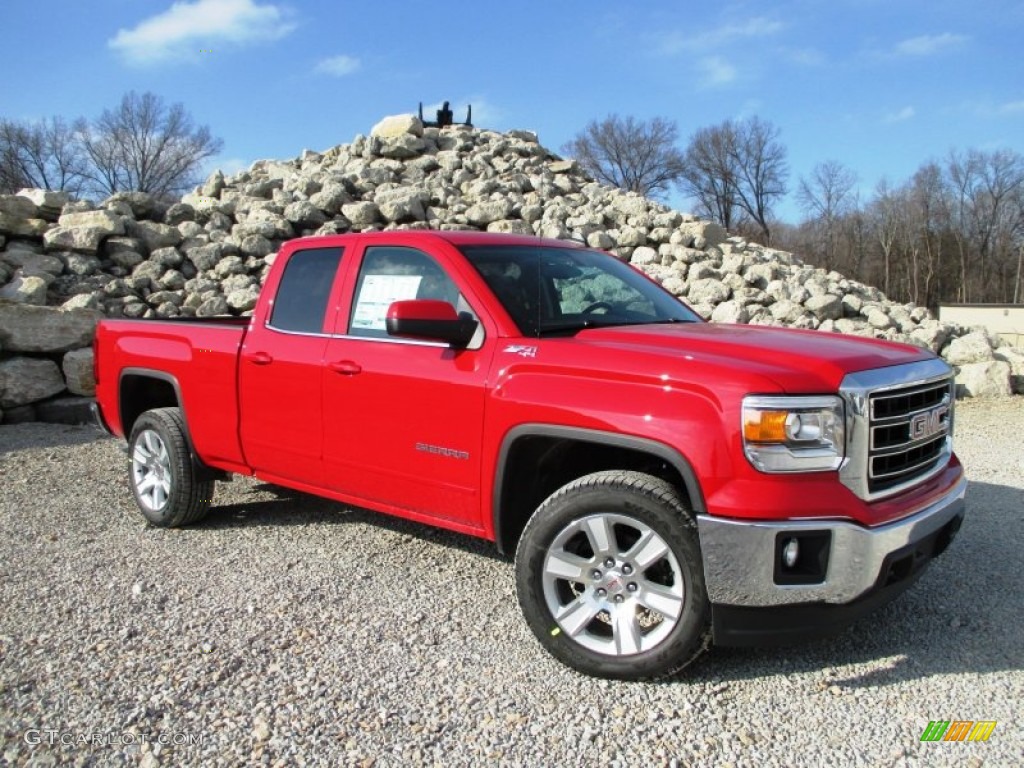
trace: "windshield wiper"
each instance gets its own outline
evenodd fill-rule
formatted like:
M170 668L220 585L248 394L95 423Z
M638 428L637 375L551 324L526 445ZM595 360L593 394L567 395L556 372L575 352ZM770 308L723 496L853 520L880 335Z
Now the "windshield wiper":
M559 324L545 325L538 330L538 336L552 335L573 333L590 328L597 327L597 324L592 320L583 320L578 322Z
M622 320L614 320L602 321L596 317L592 319L581 320L577 322L555 325L546 325L539 330L538 336L575 333L587 329L629 326L637 326L663 324L690 323L695 321L678 318L668 318L653 320L636 321Z

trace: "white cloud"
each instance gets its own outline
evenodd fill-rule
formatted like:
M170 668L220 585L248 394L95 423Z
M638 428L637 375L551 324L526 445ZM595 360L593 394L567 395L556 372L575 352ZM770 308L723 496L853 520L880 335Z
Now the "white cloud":
M316 73L329 75L337 77L342 77L351 74L360 68L361 64L360 59L346 55L340 55L321 60L314 69Z
M884 116L883 121L886 123L895 123L904 122L911 119L915 116L916 112L913 106L907 106L897 111L889 113Z
M968 40L966 36L950 33L944 33L937 35L925 35L907 39L900 42L896 45L894 51L897 55L906 56L930 56L960 46Z
M772 36L785 29L785 24L763 17L756 17L740 24L728 24L691 35L685 35L676 30L665 35L657 49L664 55L673 55L685 51L707 50L737 41Z
M270 4L259 5L253 0L195 0L195 2L176 2L166 11L146 19L131 29L119 29L116 35L108 42L108 46L121 54L131 63L151 63L193 54L198 56L200 49L212 51L215 56L219 44L244 44L258 41L279 39L292 31L296 26L287 20L287 12L281 7Z
M700 84L706 88L720 87L731 83L736 80L738 74L736 68L721 56L712 56L698 62L698 69L700 73Z
M1001 115L1012 115L1024 113L1024 100L1018 100L1020 101L1007 102L1000 105L996 108L996 114Z
M823 66L826 62L826 56L821 52L812 48L792 48L784 47L779 49L780 54L793 63L801 66L812 67Z
M959 112L970 112L979 117L986 119L1013 118L1024 114L1024 100L1016 100L996 104L990 101L968 100L963 102L954 109Z

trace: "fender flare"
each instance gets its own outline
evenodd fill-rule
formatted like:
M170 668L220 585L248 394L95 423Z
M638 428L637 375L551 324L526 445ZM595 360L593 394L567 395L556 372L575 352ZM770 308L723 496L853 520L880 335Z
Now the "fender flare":
M501 504L508 457L512 447L520 438L527 437L562 438L585 443L593 443L627 449L654 456L664 461L675 469L681 477L694 514L706 514L704 498L697 475L688 459L676 449L666 444L647 438L600 430L545 424L534 424L526 423L513 428L504 436L498 456L492 501L492 524L496 544L502 554Z
M130 430L125 428L122 402L122 389L124 378L128 376L138 376L144 378L156 379L169 384L172 388L186 428L184 437L195 469L200 479L222 480L228 477L226 472L208 467L199 457L196 451L191 437L188 418L180 385L176 377L164 371L140 367L126 367L121 370L118 377L117 396L118 418L126 441L130 440Z

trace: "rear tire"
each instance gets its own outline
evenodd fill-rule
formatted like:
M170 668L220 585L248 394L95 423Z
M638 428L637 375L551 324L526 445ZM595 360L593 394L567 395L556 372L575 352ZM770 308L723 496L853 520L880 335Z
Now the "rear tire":
M675 675L707 649L710 643L710 613L695 522L671 484L640 472L604 471L581 477L552 494L535 512L524 529L515 557L517 593L526 620L541 644L563 663L587 675L624 680L649 680Z
M185 423L179 408L160 408L146 411L135 421L129 442L129 482L140 511L149 522L160 527L176 527L188 525L202 519L209 511L214 491L214 480L199 480L188 443Z

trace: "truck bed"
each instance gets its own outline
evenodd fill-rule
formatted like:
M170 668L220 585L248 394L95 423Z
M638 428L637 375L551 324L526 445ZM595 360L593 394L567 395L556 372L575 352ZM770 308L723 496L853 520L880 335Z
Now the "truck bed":
M101 356L97 361L97 398L107 403L119 403L121 409L115 416L108 415L108 424L113 434L124 435L123 423L131 421L124 411L131 408L133 389L141 376L154 377L174 389L189 424L203 424L205 428L192 430L194 448L210 465L234 471L246 471L239 438L237 375L238 358L250 318L213 317L208 318L140 319L110 319L101 321L97 329L96 348ZM120 371L116 381L102 374L107 371Z

